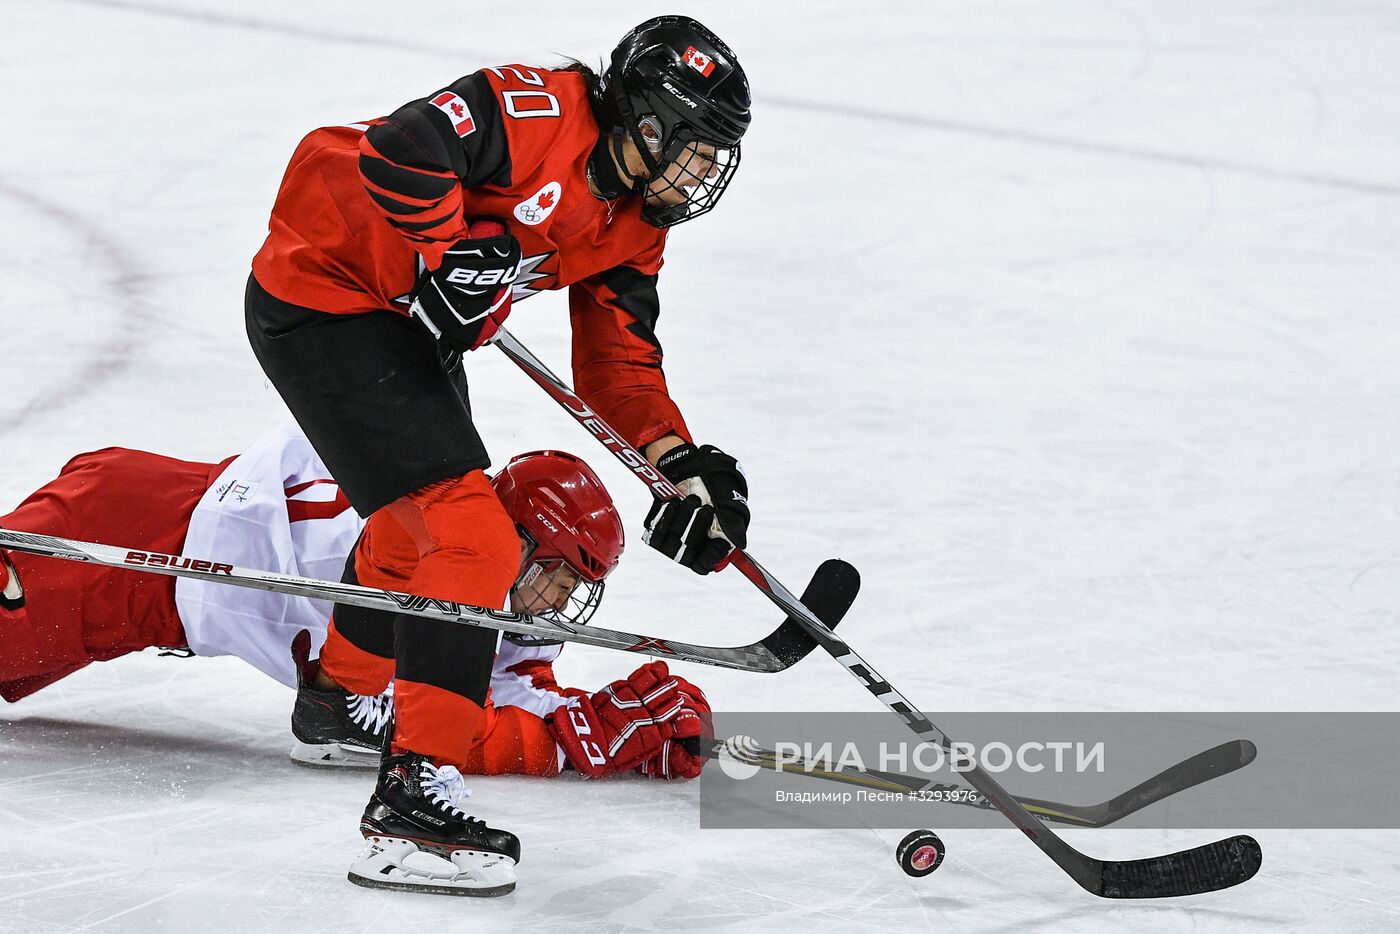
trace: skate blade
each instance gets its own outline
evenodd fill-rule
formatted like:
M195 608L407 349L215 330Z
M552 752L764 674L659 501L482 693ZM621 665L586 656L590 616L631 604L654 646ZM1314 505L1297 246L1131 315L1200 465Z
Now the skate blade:
M340 769L377 769L381 762L382 755L380 751L334 743L324 744L310 744L295 740L295 744L290 753L291 760L298 765L311 768Z
M463 849L452 851L450 859L419 849L415 843L398 838L373 836L367 839L365 848L346 874L350 882L364 887L472 897L494 897L509 894L516 886L515 864L510 858L497 853Z

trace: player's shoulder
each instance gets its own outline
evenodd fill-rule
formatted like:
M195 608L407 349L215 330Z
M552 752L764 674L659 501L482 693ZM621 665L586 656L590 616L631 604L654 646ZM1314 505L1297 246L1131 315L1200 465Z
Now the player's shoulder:
M357 155L361 138L370 125L384 122L382 117L377 119L339 125L317 127L305 134L299 142L290 161L293 166L305 162L329 158L333 159L347 153Z
M588 81L584 73L571 69L552 69L520 64L508 64L486 67L475 73L483 78L497 94L507 115L516 118L549 117L565 117L569 111L579 108L588 109Z
M598 131L589 98L589 80L584 74L574 70L549 69L518 64L487 67L473 75L491 89L508 142L514 180L526 179L547 162L562 159L572 162L578 153L589 151L596 143Z
M314 450L304 432L295 421L287 420L262 435L246 448L245 453L260 452L273 453L280 457L290 454L298 456Z

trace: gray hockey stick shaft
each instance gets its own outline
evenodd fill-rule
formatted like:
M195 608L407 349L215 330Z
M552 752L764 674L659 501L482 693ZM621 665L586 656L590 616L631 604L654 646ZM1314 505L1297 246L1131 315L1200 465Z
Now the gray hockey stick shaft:
M1167 897L1201 893L1236 885L1254 876L1262 862L1260 846L1251 836L1240 835L1172 854L1137 860L1111 861L1094 858L1077 851L1017 801L979 766L963 773L970 784L1082 888L1100 897L1121 898ZM917 708L795 598L781 583L743 550L734 549L730 562L808 635L847 669L868 691L897 716L923 741L950 750L954 741L919 712ZM660 499L680 497L679 491L641 454L505 328L500 328L492 341L648 487Z
M480 627L732 669L768 673L784 670L809 651L796 624L788 620L761 642L735 647L707 646L589 626L576 626L548 619L387 590L236 567L213 558L200 559L118 547L0 528L0 547L31 554L275 592Z

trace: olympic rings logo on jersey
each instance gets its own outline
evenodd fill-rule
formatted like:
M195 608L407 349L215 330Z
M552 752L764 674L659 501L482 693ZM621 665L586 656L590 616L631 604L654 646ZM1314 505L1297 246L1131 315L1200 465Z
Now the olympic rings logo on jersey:
M516 218L528 226L536 226L544 222L553 212L559 203L562 196L562 185L557 181L550 181L529 198L516 205L513 212Z

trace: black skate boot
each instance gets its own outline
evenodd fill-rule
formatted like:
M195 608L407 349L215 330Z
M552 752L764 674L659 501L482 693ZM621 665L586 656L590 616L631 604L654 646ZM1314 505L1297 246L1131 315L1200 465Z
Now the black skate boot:
M468 816L461 807L469 793L458 770L452 766L436 766L425 756L409 752L387 757L382 764L376 788L362 817L360 828L367 845L348 873L349 880L358 885L376 888L400 888L433 893L472 896L499 896L513 891L516 884L515 866L520 858L520 841L511 833L488 827L483 821Z
M320 664L309 660L310 634L304 630L293 639L292 652L298 675L298 690L291 720L292 729L296 742L291 752L291 759L301 765L313 767L346 768L376 768L380 765L381 751L393 721L392 690L373 698L334 689L322 691L311 686Z

